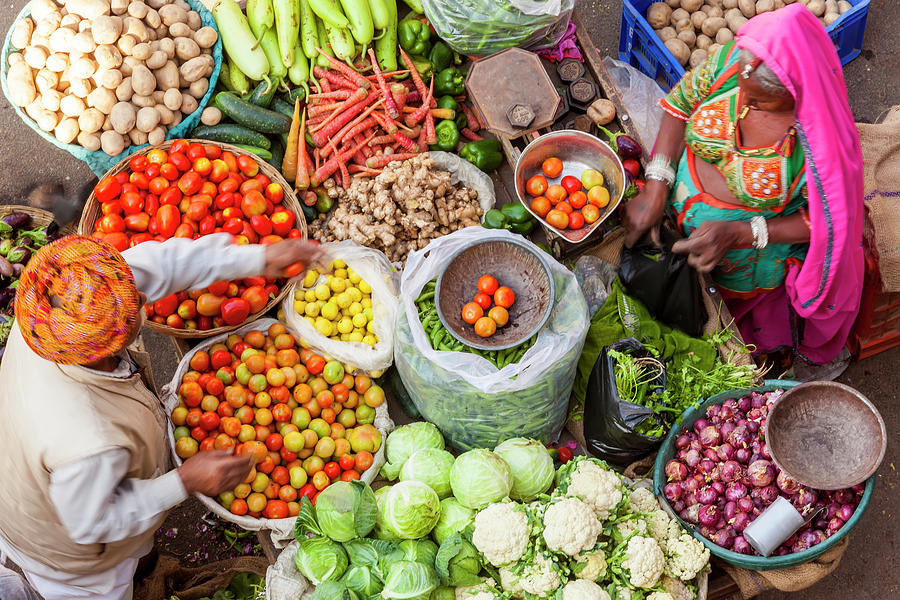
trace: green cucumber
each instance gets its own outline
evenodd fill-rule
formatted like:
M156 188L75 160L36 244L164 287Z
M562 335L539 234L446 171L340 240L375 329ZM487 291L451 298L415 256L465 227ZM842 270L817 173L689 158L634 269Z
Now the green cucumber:
M212 126L203 126L195 128L192 133L192 137L202 139L227 143L237 145L243 144L250 145L262 148L269 148L271 144L270 140L264 135L240 125L222 123Z
M261 81L253 90L246 99L252 104L264 108L268 108L277 91L279 81L266 78Z
M279 171L281 171L285 150L284 146L279 138L272 139L271 152L271 158L266 160Z
M214 99L215 106L237 123L259 132L266 133L283 133L290 130L291 118L279 113L243 100L231 92L218 92Z
M262 159L268 161L272 159L273 155L269 150L255 146L242 144L234 144L238 147L257 156Z
M276 97L272 102L270 109L276 112L291 118L293 117L293 106L286 101Z
M302 101L304 101L306 97L306 91L302 88L295 88L292 89L284 95L285 101L293 107L294 103L298 98Z

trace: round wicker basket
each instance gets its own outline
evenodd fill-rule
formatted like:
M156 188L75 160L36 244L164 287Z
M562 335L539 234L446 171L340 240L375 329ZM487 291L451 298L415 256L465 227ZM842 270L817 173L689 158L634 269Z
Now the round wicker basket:
M54 216L51 212L25 205L0 205L0 218L10 213L15 212L25 213L31 216L34 227L44 227L50 224L54 220ZM68 225L59 229L61 234L66 235L76 233L74 225Z
M293 212L296 218L296 226L302 233L302 238L307 240L307 226L300 202L289 185L278 170L255 155L230 144L189 139L191 143L213 144L236 155L248 155L259 165L260 172L264 174L272 181L281 185L284 191L283 206ZM232 326L225 326L204 330L175 329L146 319L145 326L159 333L179 338L206 338L230 332L240 327L244 323ZM94 224L102 215L101 205L92 191L85 204L78 227L78 232L90 236L94 230ZM145 154L155 149L167 150L175 140L171 140L157 146L143 148L138 152L124 158L103 176L113 176L127 169L130 158L136 154ZM291 286L285 284L276 298L271 299L264 309L249 316L243 323L252 322L278 306L288 293Z

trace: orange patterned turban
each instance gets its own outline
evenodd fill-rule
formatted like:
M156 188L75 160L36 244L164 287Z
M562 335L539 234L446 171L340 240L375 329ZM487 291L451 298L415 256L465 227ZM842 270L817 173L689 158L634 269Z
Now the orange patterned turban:
M71 235L45 246L34 255L22 272L15 298L15 316L24 339L31 349L44 359L60 364L84 364L110 356L121 350L129 341L139 317L140 301L131 270L120 253L106 243L86 236Z

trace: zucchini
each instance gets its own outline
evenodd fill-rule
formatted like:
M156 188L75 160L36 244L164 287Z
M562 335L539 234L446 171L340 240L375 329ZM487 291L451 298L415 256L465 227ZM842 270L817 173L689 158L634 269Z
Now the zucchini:
M271 150L271 159L267 159L269 163L279 171L282 171L282 165L285 152L285 148L279 137L272 140Z
M294 88L287 92L284 96L286 102L292 107L298 97L301 101L305 101L306 95L306 90L302 88Z
M214 103L222 112L236 122L258 132L267 133L282 133L290 130L291 118L279 113L243 100L231 92L220 92L215 95Z
M194 129L192 133L192 137L238 145L242 144L265 148L269 148L271 144L270 140L264 135L240 125L221 123L213 126L201 126Z
M291 118L293 117L293 105L280 98L276 97L270 106L270 109L276 112Z
M254 146L250 145L240 144L234 144L238 147L257 156L262 159L268 161L272 159L272 153L267 149Z
M277 91L278 85L278 81L273 79L266 78L261 81L253 90L246 99L250 103L264 108L268 108Z

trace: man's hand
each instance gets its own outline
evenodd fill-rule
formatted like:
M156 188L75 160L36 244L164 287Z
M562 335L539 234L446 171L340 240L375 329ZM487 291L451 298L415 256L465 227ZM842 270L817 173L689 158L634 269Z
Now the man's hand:
M625 245L630 248L645 234L649 231L653 243L657 246L661 246L659 235L659 226L664 215L666 199L668 194L668 190L664 183L650 179L646 185L644 190L626 204L623 216L623 223L626 230Z
M268 277L293 277L308 268L314 265L325 267L331 262L331 256L315 241L295 239L290 239L266 246L266 265L264 275ZM291 272L289 268L297 263L302 263L303 267L298 273Z
M226 452L220 451L203 451L187 459L177 470L188 494L199 493L213 497L225 491L230 490L243 481L251 471L253 465L251 456L232 456Z
M740 221L706 221L693 231L688 239L677 241L672 248L673 252L684 254L688 254L688 263L702 273L706 273L713 270L731 249L752 243L752 233L748 222Z

